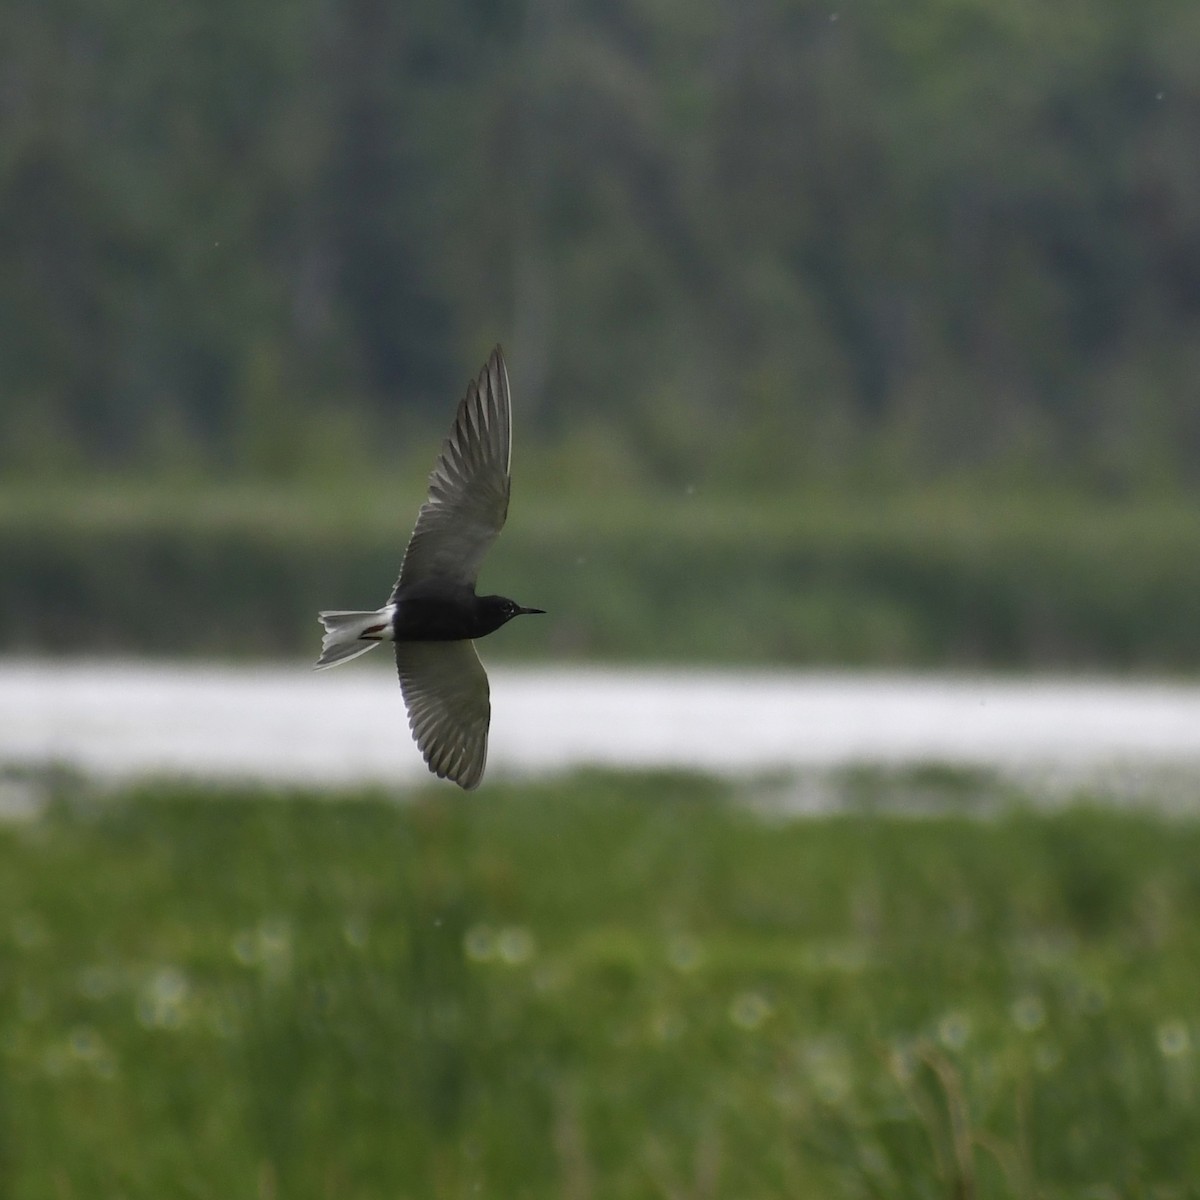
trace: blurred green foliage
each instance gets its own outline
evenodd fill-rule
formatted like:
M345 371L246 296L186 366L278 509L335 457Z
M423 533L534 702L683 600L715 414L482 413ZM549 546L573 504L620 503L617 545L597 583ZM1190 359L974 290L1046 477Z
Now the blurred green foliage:
M413 430L443 415L498 336L510 347L522 437L572 449L586 468L668 485L788 486L797 478L928 477L986 469L1105 492L1194 486L1200 472L1200 411L1194 397L1200 350L1200 190L1194 181L1200 11L1191 0L1034 5L1022 0L819 3L812 0L625 0L603 5L532 0L286 0L175 5L43 0L6 13L0 174L0 468L36 478L94 467L269 477L362 472L407 452Z
M791 496L754 501L727 496L559 496L518 488L509 524L485 566L479 586L549 610L538 622L518 622L487 642L487 656L733 663L1135 669L1177 673L1200 668L1200 525L1187 502L1100 503L947 491L892 497ZM135 488L0 494L0 645L7 651L281 656L313 653L319 645L315 613L322 608L372 608L385 602L420 496L369 490L156 489Z
M424 788L409 797L223 793L158 784L115 796L65 784L40 818L0 828L0 1178L11 1200L85 1196L435 1197L785 1196L1082 1200L1093 1195L1187 1196L1200 1171L1197 993L1200 988L1200 830L1193 821L1083 809L1035 816L986 781L946 772L906 780L848 777L843 814L798 821L739 810L727 786L693 777L588 774L523 786L493 784L479 801ZM914 787L935 793L941 815L905 816Z

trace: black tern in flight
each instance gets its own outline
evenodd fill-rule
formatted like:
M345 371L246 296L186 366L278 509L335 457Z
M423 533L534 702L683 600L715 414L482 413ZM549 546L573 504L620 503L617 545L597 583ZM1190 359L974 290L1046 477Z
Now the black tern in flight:
M470 383L429 479L428 497L420 509L390 601L376 612L325 611L318 614L326 632L316 670L330 667L363 654L383 641L393 641L399 676L413 736L431 772L469 790L479 786L484 771L491 711L488 678L472 643L519 615L544 612L496 595L476 596L475 586L481 562L505 523L510 495L511 414L508 378L501 349L497 345L476 381Z

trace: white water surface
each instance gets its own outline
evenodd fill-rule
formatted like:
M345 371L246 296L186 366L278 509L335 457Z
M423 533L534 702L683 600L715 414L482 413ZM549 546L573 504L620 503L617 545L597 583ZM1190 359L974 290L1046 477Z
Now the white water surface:
M867 764L891 767L937 762L1016 773L1045 772L1080 776L1182 769L1200 775L1200 686L1151 682L962 676L569 667L558 669L491 669L493 712L488 777L549 773L580 766L687 768L740 776ZM410 737L398 684L383 662L314 674L307 664L232 667L160 662L0 660L0 766L64 765L98 777L119 780L161 774L319 786L368 783L407 784L429 778Z

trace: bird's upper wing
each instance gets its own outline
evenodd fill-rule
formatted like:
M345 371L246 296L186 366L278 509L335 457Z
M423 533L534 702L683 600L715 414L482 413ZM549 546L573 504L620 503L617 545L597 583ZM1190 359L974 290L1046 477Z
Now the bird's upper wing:
M506 518L510 492L511 416L508 379L501 348L497 345L476 381L472 382L459 405L452 430L445 441L429 479L428 498L422 506L404 558L393 596L403 586L439 578L474 587L483 557L499 533Z
M429 768L439 777L450 779L468 791L479 785L485 768L490 717L490 695L488 679L471 640L439 642L396 642L395 648L398 671L413 736Z

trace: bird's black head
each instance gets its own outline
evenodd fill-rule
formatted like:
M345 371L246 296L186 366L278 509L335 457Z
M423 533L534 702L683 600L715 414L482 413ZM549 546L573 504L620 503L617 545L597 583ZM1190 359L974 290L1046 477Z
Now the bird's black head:
M482 619L493 631L515 617L521 615L544 613L544 610L521 606L511 599L497 595L478 597L479 612Z

